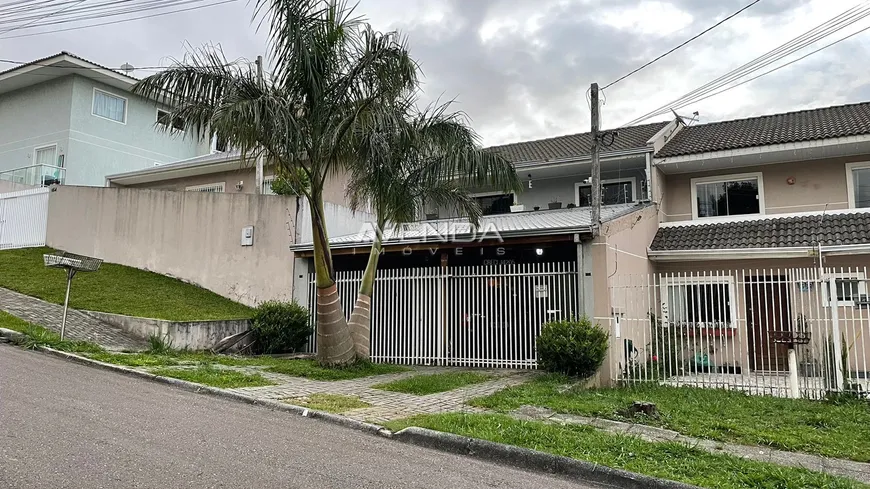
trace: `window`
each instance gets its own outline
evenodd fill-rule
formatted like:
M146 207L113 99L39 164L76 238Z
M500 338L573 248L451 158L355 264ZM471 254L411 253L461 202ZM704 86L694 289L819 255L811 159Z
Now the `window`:
M511 193L505 194L498 193L494 194L481 194L474 197L481 209L483 215L490 215L510 213L510 208L514 201L514 195Z
M264 177L262 187L262 194L267 195L275 195L275 193L272 189L272 183L275 179L275 175L272 175Z
M870 207L870 163L853 163L846 165L847 169L847 184L849 195L850 208L866 208Z
M838 304L842 306L854 306L857 301L867 301L867 283L863 272L852 272L850 273L841 273L833 274L831 277L835 279L836 296ZM830 300L829 285L822 288L825 293L825 302L829 304Z
M621 179L601 180L602 189L601 193L602 205L610 205L631 203L636 201L636 179L634 177L626 179ZM592 185L579 183L575 185L577 189L577 199L576 203L578 207L586 207L592 205Z
M57 166L57 145L44 146L46 147L36 148L34 151L34 165L40 165Z
M94 91L92 113L93 115L115 121L121 123L126 123L127 99L95 88Z
M721 278L687 279L678 279L667 282L664 291L662 317L665 324L688 327L734 327L733 295L732 280L728 277Z
M218 183L206 184L202 185L192 186L186 187L186 191L208 192L215 193L221 193L225 192L225 182L220 182Z
M763 209L763 188L761 174L746 174L720 177L692 179L692 196L694 203L693 212L695 218L703 218L742 215L761 214Z
M169 112L159 109L157 111L157 124L164 126L168 128L170 122L169 119ZM177 117L171 121L171 129L175 131L182 132L184 131L184 121L179 117Z

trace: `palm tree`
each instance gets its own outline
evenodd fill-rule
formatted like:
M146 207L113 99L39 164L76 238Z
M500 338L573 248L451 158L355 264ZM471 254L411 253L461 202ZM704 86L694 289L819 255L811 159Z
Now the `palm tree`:
M355 210L369 205L376 216L376 230L370 254L349 324L357 357L368 360L370 347L370 313L375 277L386 225L394 226L416 220L427 205L443 208L453 208L458 214L467 216L473 225L479 224L481 210L468 188L487 186L509 190L519 190L521 186L512 164L498 154L480 150L476 133L468 127L462 113L448 113L449 104L432 106L422 111L416 111L416 98L407 94L398 98L384 101L383 108L362 119L354 138L357 163L352 168L348 191L351 207Z
M332 256L329 249L323 202L323 190L327 178L347 170L351 136L360 118L381 107L375 101L417 86L417 66L409 56L402 39L395 33L382 34L372 31L344 0L257 0L254 17L268 27L272 72L261 79L251 65L228 62L220 50L210 46L193 51L164 71L144 79L134 87L134 91L173 106L168 119L183 119L185 127L201 137L217 137L240 151L244 162L263 156L287 175L305 174L309 185L302 192L311 209L317 294L317 332L318 358L323 365L343 365L355 360L352 340L337 292Z

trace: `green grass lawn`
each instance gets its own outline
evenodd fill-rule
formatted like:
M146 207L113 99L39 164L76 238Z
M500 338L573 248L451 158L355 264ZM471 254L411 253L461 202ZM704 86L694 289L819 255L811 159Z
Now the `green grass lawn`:
M409 368L396 365L361 362L343 368L326 368L319 365L316 360L277 360L273 366L269 367L267 371L291 376L308 378L313 380L326 381L348 380L371 376L409 371Z
M73 281L70 302L72 308L175 321L236 319L251 317L251 309L207 290L160 274L115 264L104 263L98 272L78 274ZM0 286L53 303L63 304L66 285L66 273L62 270L45 268L43 261L43 254L54 251L47 247L0 251Z
M372 386L373 388L396 392L399 392L418 395L424 395L448 391L468 385L484 382L493 379L491 375L472 372L444 372L446 373L428 374L421 374L387 383L379 384Z
M60 350L76 353L89 354L104 354L105 350L98 345L92 343L80 341L61 340L60 335L51 330L45 328L41 326L32 324L0 310L0 328L8 329L25 334L27 337L22 346L29 348L34 348L38 346L46 346Z
M646 401L656 403L659 413L658 417L635 416L631 421L667 428L694 437L745 444L767 446L789 451L799 451L870 463L870 403L860 401L836 403L757 396L719 389L681 388L648 385L633 388L593 389L573 389L561 392L569 381L563 377L547 376L522 385L506 389L489 396L472 400L471 405L507 412L525 405L543 406L559 412L627 421L620 413L634 401Z
M293 398L285 399L284 402L298 406L306 407L311 409L339 414L355 409L371 407L371 404L360 400L358 396L351 396L321 393L315 393L303 398Z
M448 413L435 415L425 415L387 423L386 428L396 431L409 426L416 426L533 449L592 462L603 465L710 488L723 489L794 489L815 488L838 489L868 487L856 482L802 469L785 467L724 455L712 454L674 442L658 443L647 442L635 437L607 433L587 426L563 426L538 422L524 422L502 415Z
M197 367L189 369L167 367L150 370L153 374L165 377L170 377L220 388L262 387L275 384L259 374L248 374L232 370L219 368L209 365L201 365Z

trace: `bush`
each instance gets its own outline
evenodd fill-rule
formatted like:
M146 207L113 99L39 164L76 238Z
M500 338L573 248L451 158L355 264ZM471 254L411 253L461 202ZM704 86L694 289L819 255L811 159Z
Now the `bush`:
M603 362L608 348L608 334L600 326L592 324L586 317L579 320L567 320L550 322L544 325L540 335L537 340L538 364L541 368L549 372L560 373L585 379L594 375Z
M255 350L260 353L289 353L299 351L306 343L312 331L309 321L310 316L308 310L295 302L268 301L260 304L255 310L252 321L252 329L256 337Z

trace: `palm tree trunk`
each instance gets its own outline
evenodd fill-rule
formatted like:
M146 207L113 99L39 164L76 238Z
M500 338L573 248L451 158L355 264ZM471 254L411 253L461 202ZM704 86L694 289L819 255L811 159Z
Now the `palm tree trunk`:
M314 258L317 293L317 311L316 320L317 342L317 358L322 365L329 366L336 366L349 364L355 360L354 347L347 322L341 307L341 303L334 277L334 273L328 241L328 236L325 229L323 218L322 200L318 198L312 198L310 203L312 210L312 226L314 241Z
M357 358L364 360L370 360L371 304L374 284L378 261L382 248L382 237L383 223L378 223L377 233L372 246L368 262L362 280L355 305L348 323L350 329Z

